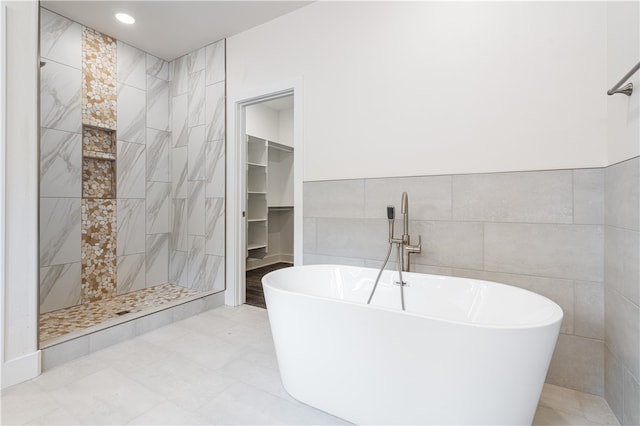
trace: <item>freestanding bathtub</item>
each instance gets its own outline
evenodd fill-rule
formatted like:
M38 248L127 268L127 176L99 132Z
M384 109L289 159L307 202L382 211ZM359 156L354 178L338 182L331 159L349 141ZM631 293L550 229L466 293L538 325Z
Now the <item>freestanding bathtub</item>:
M391 282L397 280L397 272L385 271L370 305L365 304L379 270L367 268L329 265L316 265L287 268L272 272L262 279L282 381L287 392L297 400L354 423L365 424L531 424L558 335L563 314L560 307L545 297L519 288L485 281L404 272L403 277L408 284L404 289L406 311L400 309L400 287Z

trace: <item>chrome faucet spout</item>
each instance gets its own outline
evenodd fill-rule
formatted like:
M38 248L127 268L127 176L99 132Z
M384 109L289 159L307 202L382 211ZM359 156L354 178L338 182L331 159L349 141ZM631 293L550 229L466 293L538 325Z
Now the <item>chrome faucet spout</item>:
M403 192L401 200L401 213L403 216L403 234L402 238L404 243L406 244L409 242L407 241L409 232L408 205L408 196L407 192Z

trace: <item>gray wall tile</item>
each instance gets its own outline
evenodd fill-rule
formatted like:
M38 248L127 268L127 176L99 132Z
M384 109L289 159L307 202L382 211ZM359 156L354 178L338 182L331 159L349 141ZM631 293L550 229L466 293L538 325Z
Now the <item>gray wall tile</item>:
M604 391L604 377L603 373L604 359L604 346L602 341L563 334L560 334L547 376L547 381L556 385L602 396Z
M604 340L604 287L603 283L580 281L574 282L574 308L574 334L581 336Z
M419 177L372 179L365 180L365 217L387 219L386 206L390 205L395 206L395 212L396 218L401 218L401 198L402 192L408 192L409 208L409 218L413 220L451 220L451 196L452 176L432 176L430 177Z
M607 226L605 228L605 277L607 285L624 295L636 304L640 305L639 289L640 285L640 232Z
M636 379L632 375L627 372L624 378L624 391L623 414L623 424L628 425L640 425L640 385Z
M317 234L316 223L316 219L314 218L305 217L303 220L303 253L316 253L316 238Z
M596 225L563 225L486 223L485 228L485 269L493 271L590 281L603 281L603 227Z
M333 256L310 254L304 253L304 264L309 265L332 264L354 266L365 266L364 263L365 261L362 259Z
M625 369L629 371L637 378L640 374L640 308L626 299L616 291L605 288L605 340L612 353L623 367Z
M599 168L597 169L581 169L573 170L573 202L574 206L573 211L575 224L604 224L604 169Z
M470 222L449 222L411 221L409 227L412 244L418 244L418 236L422 236L422 253L411 255L412 262L416 264L471 269L483 269L483 224ZM402 222L396 220L396 235L400 235L402 231ZM382 237L386 243L386 226L379 224L383 228Z
M604 374L605 378L605 397L610 407L618 419L621 421L623 417L623 401L624 385L623 381L624 377L624 371L622 366L611 352L609 347L605 344L605 370Z
M605 173L605 222L607 225L640 231L640 157L635 158L607 167Z
M386 220L365 219L317 218L317 254L340 257L383 260L386 253L388 233Z
M304 193L303 198L303 210L306 217L315 217L322 218L326 217L341 218L364 218L364 213L365 187L364 180L346 180L340 181L305 182L303 188Z
M453 177L453 218L457 220L515 222L542 223L572 223L573 219L572 204L572 171L552 171L458 175Z

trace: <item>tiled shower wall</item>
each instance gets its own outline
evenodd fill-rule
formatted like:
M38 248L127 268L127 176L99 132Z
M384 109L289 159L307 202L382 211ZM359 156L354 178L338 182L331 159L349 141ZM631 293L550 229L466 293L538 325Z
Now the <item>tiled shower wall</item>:
M605 295L605 396L615 414L623 425L640 425L640 179L640 157L607 167L605 174Z
M379 267L386 253L388 230L385 206L396 205L396 235L401 231L400 198L403 190L409 193L410 234L414 243L422 235L422 254L412 256L414 271L491 280L525 288L549 297L561 306L565 316L547 380L551 383L599 395L604 394L604 199L605 169L549 171L482 174L312 182L304 183L304 263L335 263Z
M180 284L203 290L224 289L224 135L224 42L211 45L171 63L155 57L117 40L116 53L117 97L116 101L117 155L116 179L117 227L117 295L173 281L169 279L170 238L172 225L181 230L192 217L193 225L188 231L190 236L202 237L197 239L185 238L183 266L192 254L191 269L184 267L180 271L192 271L192 277L185 275ZM41 55L46 64L41 70L41 144L40 255L41 275L40 296L41 314L81 303L82 106L82 25L41 8ZM187 156L187 146L181 151L174 151L175 139L171 132L173 93L185 94L185 110L180 103L172 123L178 123L178 133L186 131L191 169L197 169L200 163L202 172L184 176L188 185L176 185L186 210L187 198L182 189L191 191L189 215L175 216L173 212L171 165L181 164L182 156ZM186 126L180 124L185 111L194 113ZM183 171L175 168L177 182L183 177ZM204 220L210 210L217 220ZM177 163L170 158L173 153L177 156ZM199 131L202 135L200 143L196 137ZM193 127L194 137L187 137ZM201 81L190 75L202 76ZM178 77L172 85L173 74Z
M225 248L224 244L225 164L225 41L221 40L174 60L171 64L173 71L171 83L172 107L171 169L172 179L172 208L170 280L179 285L199 290L224 289L224 262Z

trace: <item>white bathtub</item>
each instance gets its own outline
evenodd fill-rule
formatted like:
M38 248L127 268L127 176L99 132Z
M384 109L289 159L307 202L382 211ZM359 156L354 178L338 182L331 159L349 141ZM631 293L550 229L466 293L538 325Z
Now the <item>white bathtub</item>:
M270 273L262 279L282 381L287 392L297 400L356 424L528 424L532 422L558 334L563 314L561 308L549 299L519 288L486 281L412 273L402 274L409 286L404 288L406 311L400 311L400 288L390 283L398 274L387 270L383 275L371 305L365 305L378 270L367 268L325 265L286 268Z

